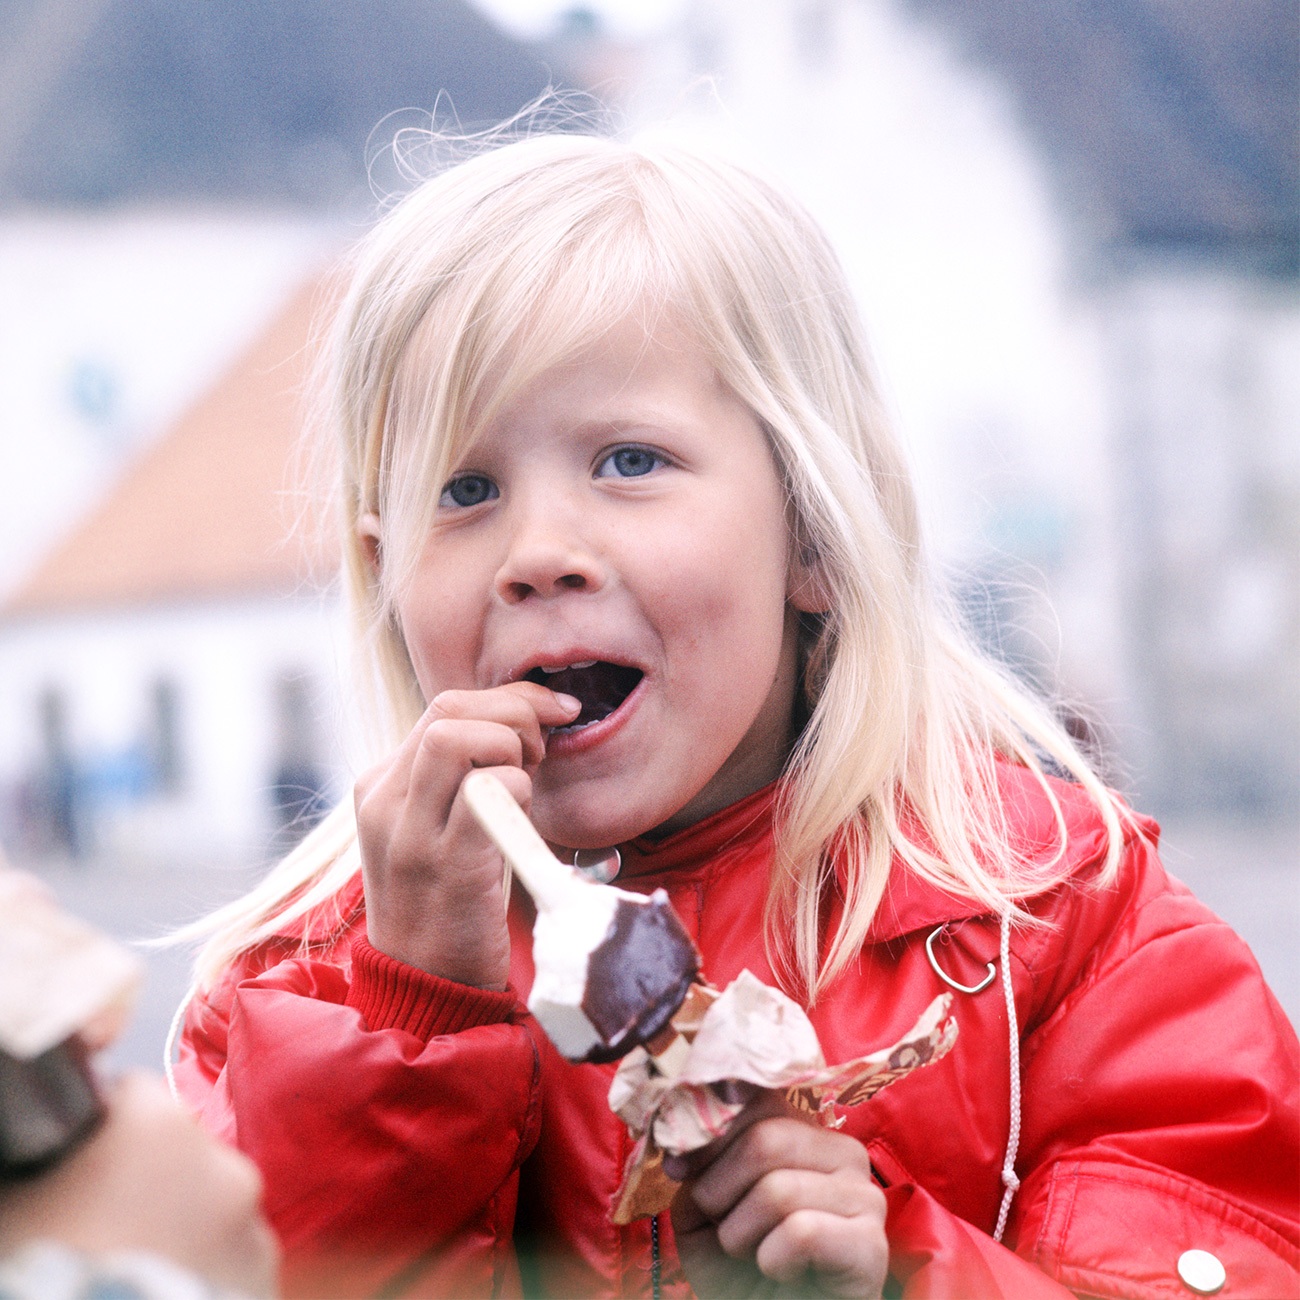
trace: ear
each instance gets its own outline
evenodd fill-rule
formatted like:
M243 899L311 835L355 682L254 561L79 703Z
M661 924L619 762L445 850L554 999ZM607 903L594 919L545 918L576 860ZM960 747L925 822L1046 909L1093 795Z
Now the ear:
M382 553L382 541L379 516L371 511L360 515L356 525L356 531L364 556L373 576L378 577L381 565Z
M793 548L788 570L786 597L791 606L800 612L814 614L825 613L832 605L832 593L826 578L820 557L815 549L806 543L796 542Z

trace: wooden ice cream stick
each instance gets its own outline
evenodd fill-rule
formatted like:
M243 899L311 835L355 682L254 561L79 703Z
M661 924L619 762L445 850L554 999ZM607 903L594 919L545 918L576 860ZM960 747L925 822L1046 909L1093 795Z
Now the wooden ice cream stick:
M506 787L487 771L474 771L466 777L461 788L470 810L530 893L537 907L533 949L535 976L528 1006L563 1056L574 1061L611 1061L660 1034L685 997L699 971L699 955L662 889L647 897L588 880L553 855Z

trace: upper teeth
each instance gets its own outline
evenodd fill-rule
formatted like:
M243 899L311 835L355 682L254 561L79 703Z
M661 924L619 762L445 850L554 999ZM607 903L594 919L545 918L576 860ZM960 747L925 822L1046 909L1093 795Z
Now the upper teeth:
M540 670L548 675L553 674L570 669L585 669L593 666L597 661L592 660L557 666L553 666L539 665Z

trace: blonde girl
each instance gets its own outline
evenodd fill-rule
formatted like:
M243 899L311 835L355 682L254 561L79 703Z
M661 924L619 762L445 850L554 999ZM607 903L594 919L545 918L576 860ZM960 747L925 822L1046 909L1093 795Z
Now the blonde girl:
M333 339L331 385L347 587L384 752L341 806L247 898L210 918L182 1046L181 1085L192 1104L261 1163L293 1293L366 1294L751 1294L777 1283L799 1294L879 1295L882 1287L1000 1286L1009 1294L1064 1294L1038 1239L1063 1151L1091 1151L1103 1137L1067 1108L1027 1111L1028 1169L1021 1140L1021 1038L1081 998L1087 963L1133 957L1138 902L1170 894L1145 827L1106 790L1049 710L971 648L931 585L905 462L884 414L851 297L829 243L794 199L752 170L683 143L550 133L486 149L426 181L360 244ZM965 997L958 1067L934 1066L835 1132L804 1122L770 1099L751 1109L725 1143L672 1170L686 1182L671 1217L615 1230L604 1215L626 1136L601 1106L608 1068L561 1063L519 1005L531 978L526 902L503 906L501 862L465 810L459 784L477 766L497 773L559 852L621 850L620 885L669 889L719 983L746 965L808 1005L832 1060L885 1044L948 981ZM1000 969L1000 992L975 987L984 967ZM1258 1021L1268 997L1256 976L1248 994Z

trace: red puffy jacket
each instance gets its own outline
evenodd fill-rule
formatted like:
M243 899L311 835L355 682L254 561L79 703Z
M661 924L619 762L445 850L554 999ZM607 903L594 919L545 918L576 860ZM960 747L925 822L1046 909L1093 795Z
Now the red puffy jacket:
M1000 980L953 1002L960 1032L951 1054L846 1113L845 1129L865 1142L888 1199L891 1293L911 1297L1185 1297L1208 1292L1220 1263L1223 1297L1300 1297L1299 1045L1244 943L1162 870L1150 842L1132 833L1117 883L1102 891L1088 885L1105 848L1097 812L1077 788L1061 785L1073 878L1031 904L1046 925L1012 934L1011 968L1020 1050L1018 1187L1002 1244L993 1241L1012 1111L1007 1011ZM284 1289L292 1296L623 1296L691 1294L676 1261L668 1215L615 1228L608 1217L630 1140L605 1103L612 1067L564 1063L520 1004L531 983L529 915L517 906L512 992L484 993L432 977L377 953L366 941L359 879L338 898L348 923L341 938L322 921L258 947L188 1009L179 1072L183 1092L208 1125L256 1159L266 1179L266 1208L285 1249ZM925 952L925 939L943 926L934 956L952 980L973 987L999 958L998 918L896 870L859 961L810 1012L831 1063L895 1042L944 985ZM745 968L775 983L763 950L761 916L772 847L770 788L667 840L624 846L631 889L665 888L701 950L709 980L722 987ZM1006 810L1015 836L1030 852L1052 853L1057 827L1035 782L1010 772Z

